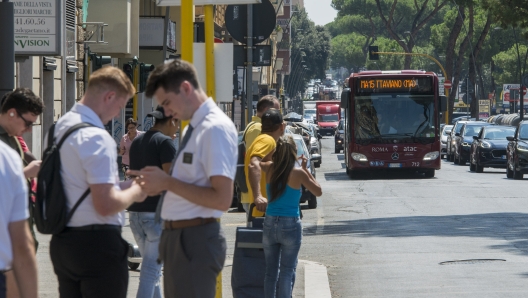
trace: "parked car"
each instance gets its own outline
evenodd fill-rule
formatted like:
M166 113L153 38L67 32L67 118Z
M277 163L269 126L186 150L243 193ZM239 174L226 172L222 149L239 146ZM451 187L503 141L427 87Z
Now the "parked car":
M453 125L444 125L442 129L441 130L441 158L443 158L445 156L447 159L447 145L448 135L450 134L453 127Z
M335 153L340 153L341 150L344 150L344 119L342 118L339 123L336 129L335 138Z
M460 131L463 125L469 121L459 121L455 123L453 128L452 129L450 134L448 134L446 144L446 159L449 161L454 161L454 145L456 141L456 136L455 138L456 133L460 133Z
M297 129L295 133L302 135L306 145L311 155L312 154L321 154L321 144L320 140L322 137L318 133L315 125L307 124L309 123L296 122L292 122L291 125L292 127L296 127ZM322 160L315 162L314 166L316 168L320 167Z
M517 126L514 136L508 136L507 139L509 141L507 147L507 163L506 174L508 178L519 179L523 179L524 174L528 173L528 121L521 121Z
M478 135L473 137L474 140L471 146L469 162L470 164L470 171L474 171L478 173L482 173L485 167L498 168L506 168L507 164L507 158L506 149L508 144L507 137L515 135L515 128L508 126L496 126L492 125L483 127Z
M455 158L454 163L460 165L465 165L469 158L470 148L473 141L473 136L477 136L482 128L485 126L494 125L490 123L480 122L468 122L463 125L459 133L454 134L456 135L454 147L455 149Z
M296 144L297 148L297 156L300 157L303 155L308 158L307 168L314 177L315 179L316 175L314 163L320 162L321 156L320 154L310 154L305 144L303 139L301 135L295 134L290 134L293 138ZM308 208L313 209L317 208L317 199L315 195L314 195L302 185L301 193L302 192L301 196L300 203L308 202Z

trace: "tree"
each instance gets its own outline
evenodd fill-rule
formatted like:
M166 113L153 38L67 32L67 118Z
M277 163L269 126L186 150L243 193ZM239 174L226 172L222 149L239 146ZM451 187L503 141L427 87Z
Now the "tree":
M522 29L528 29L528 1L524 0L482 0L482 5L484 9L489 11L497 22L499 22L502 28L514 27L514 28L518 27ZM528 31L524 31L524 37L528 40Z

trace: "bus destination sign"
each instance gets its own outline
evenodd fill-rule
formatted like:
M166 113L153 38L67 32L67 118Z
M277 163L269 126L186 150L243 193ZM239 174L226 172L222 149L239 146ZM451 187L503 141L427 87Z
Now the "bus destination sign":
M407 77L408 78L360 78L358 81L358 91L361 93L365 92L369 93L394 92L419 92L419 93L432 91L432 78L426 77L415 77L411 78Z

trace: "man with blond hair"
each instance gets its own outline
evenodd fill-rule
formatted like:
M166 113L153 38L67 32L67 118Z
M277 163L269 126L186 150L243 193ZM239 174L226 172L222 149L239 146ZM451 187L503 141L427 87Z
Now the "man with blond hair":
M53 136L56 144L61 140L67 130L78 123L88 123L93 126L79 129L67 136L60 150L61 160L61 174L67 198L68 210L72 208L88 189L88 194L74 213L63 232L53 235L50 244L50 254L54 269L58 279L60 297L65 298L74 297L93 298L125 298L127 293L128 279L127 256L128 244L121 236L121 228L124 223L124 210L134 202L142 202L146 197L139 186L131 180L120 183L118 174L116 144L112 137L104 129L104 124L118 115L135 92L133 85L125 74L120 69L113 67L104 67L91 74L84 96L71 110L58 120L55 126Z

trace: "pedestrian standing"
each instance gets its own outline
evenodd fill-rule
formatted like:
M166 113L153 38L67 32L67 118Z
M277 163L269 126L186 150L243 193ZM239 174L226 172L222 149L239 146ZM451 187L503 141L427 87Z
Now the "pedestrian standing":
M77 130L67 137L60 149L61 163L61 174L67 199L67 205L70 210L88 188L90 193L74 213L63 232L52 236L50 244L50 256L59 285L59 293L62 298L78 297L89 298L126 298L128 283L127 255L128 244L121 236L121 228L124 223L124 210L133 203L142 201L147 197L134 181L119 182L115 141L104 129L104 125L118 115L135 92L133 85L123 71L114 67L104 67L91 74L84 96L71 110L58 120L52 137L59 141L70 127L83 122L94 126Z
M277 140L284 134L285 128L285 124L279 110L275 109L270 109L263 114L262 119L261 133L247 149L244 164L244 168L246 175L246 182L248 186L248 194L256 206L257 211L254 211L253 216L262 216L266 209L267 203L265 183L266 183L266 173L261 171L260 163L270 161L275 150Z
M161 274L161 264L157 262L159 254L159 245L162 229L160 222L155 221L155 212L160 198L159 194L154 196L149 196L144 202L132 204L128 209L131 229L139 249L142 259L137 298L161 298L160 280ZM171 135L175 134L178 128L178 120L171 117L173 116L165 116L163 108L159 106L156 110L146 115L156 119L153 127L149 130L135 138L130 147L130 169L135 170L139 170L147 166L155 166L162 169L168 174L176 151Z
M292 288L297 262L298 255L302 240L302 230L299 207L302 185L317 197L322 195L321 187L307 168L307 158L302 156L301 166L297 168L294 164L298 161L296 144L291 136L284 136L279 139L271 164L263 165L263 169L267 172L266 186L268 202L263 228L263 245L266 263L266 267L264 292L266 298L290 298L292 294Z
M153 195L166 190L161 207L161 216L163 220L163 230L160 242L160 259L164 264L164 293L166 297L177 298L210 298L215 297L217 277L223 267L226 254L226 241L218 219L231 205L233 193L233 182L236 170L237 150L237 131L232 121L200 87L195 69L190 63L180 60L173 60L158 66L150 74L146 89L146 96L155 98L165 111L165 115L170 115L181 120L189 120L178 152L173 162L173 169L169 175L157 167L147 167L140 171L130 171L148 194Z
M24 175L28 182L33 178L37 176L41 164L41 160L32 159L30 154L25 153L22 144L19 139L24 133L32 131L33 124L42 112L44 107L42 100L37 96L28 88L18 88L13 91L5 94L0 103L0 141L6 144L17 153L22 162ZM11 272L6 272L7 284L7 289L8 297L19 297L19 291L15 277ZM34 231L32 208L28 208L31 214L28 218L28 222L35 246L35 252L38 247L38 243ZM29 196L26 199L30 207L33 203L33 201Z
M121 164L123 173L126 181L129 177L126 176L126 172L129 168L130 164L130 155L129 153L131 144L135 138L144 132L138 130L138 125L137 121L130 117L126 122L125 126L128 132L124 134L119 145L120 145L120 150L119 154L122 156L122 160Z
M38 288L37 269L34 245L27 221L29 216L28 205L28 190L23 172L22 163L17 152L11 149L7 144L0 142L0 204L3 208L0 208L0 298L6 298L6 277L4 273L9 270L16 278L20 297L25 298L38 298Z
M252 116L252 120L246 127L244 134L244 139L246 148L249 148L256 138L261 134L262 128L262 115L271 108L279 110L280 108L279 101L275 96L271 95L267 95L259 99L257 103L257 111L255 116ZM254 201L248 192L241 192L241 202L247 214L249 214L249 207ZM264 203L259 201L254 203L260 204Z

